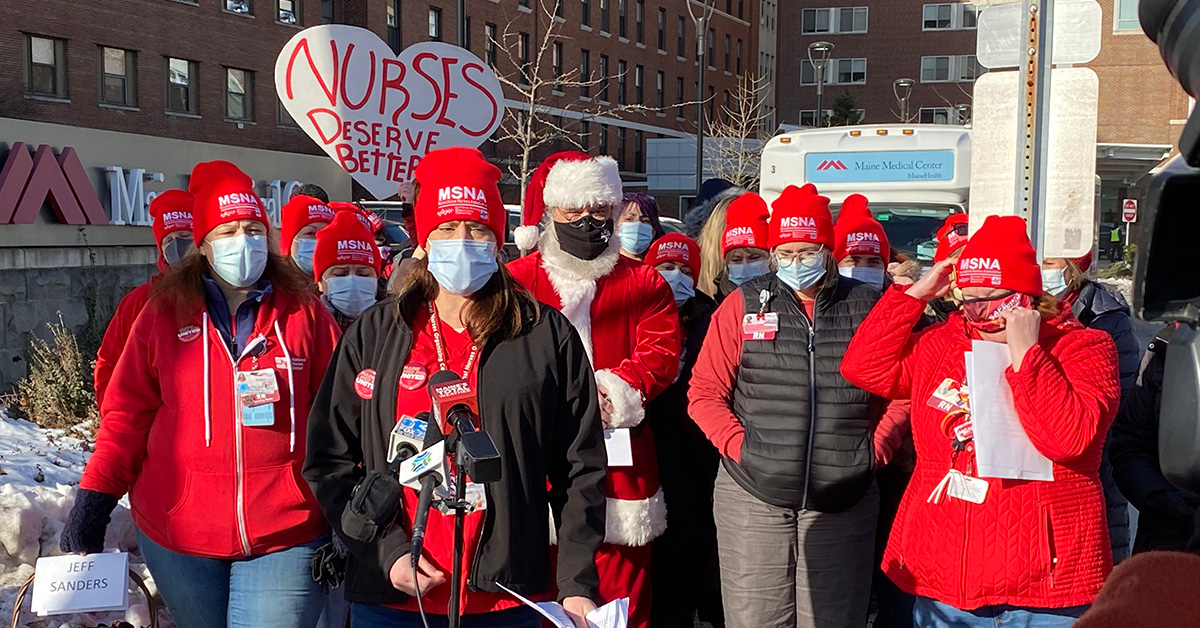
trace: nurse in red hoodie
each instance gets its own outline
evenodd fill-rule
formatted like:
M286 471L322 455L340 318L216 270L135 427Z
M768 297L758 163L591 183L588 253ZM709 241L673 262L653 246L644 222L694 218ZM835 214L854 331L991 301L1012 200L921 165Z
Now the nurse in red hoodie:
M954 260L942 261L907 291L890 289L859 328L840 367L846 378L872 393L912 401L912 429L918 464L897 516L884 559L884 570L903 590L917 595L913 621L921 627L964 627L1004 625L1054 627L1071 625L1094 599L1112 566L1098 469L1104 437L1116 411L1120 392L1116 351L1105 332L1086 329L1071 317L1058 317L1059 304L1042 290L1041 273L1022 218L991 216L969 240L957 261L957 283L964 295L963 310L919 334L911 333L927 302L948 293ZM945 380L961 385L965 378L965 354L975 340L1005 343L1013 361L1005 375L1021 425L1035 448L1053 462L1053 481L1022 481L979 478L975 471L974 441L958 429L970 416L947 413L926 402Z
M116 364L124 348L134 322L148 301L157 282L184 259L185 255L195 249L192 237L192 195L184 190L167 190L155 197L150 203L149 210L153 219L152 230L159 253L158 267L160 272L145 283L139 286L122 298L106 330L97 354L93 380L98 405L102 404L104 395Z
M65 552L100 552L110 515L119 498L128 492L141 550L178 627L308 628L316 625L325 603L325 591L312 579L310 561L315 549L329 540L328 527L311 492L300 476L310 404L335 348L338 331L328 312L309 291L310 282L268 244L268 217L250 178L228 162L198 163L191 176L190 189L195 198L193 231L200 248L159 284L131 333L102 405L100 431L61 540Z

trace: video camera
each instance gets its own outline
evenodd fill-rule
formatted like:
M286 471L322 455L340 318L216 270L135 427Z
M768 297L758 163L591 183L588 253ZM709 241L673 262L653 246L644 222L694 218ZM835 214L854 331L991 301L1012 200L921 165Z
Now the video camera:
M1194 257L1196 235L1200 233L1200 127L1200 111L1193 110L1180 137L1180 155L1169 162L1152 180L1143 219L1144 231L1139 241L1134 270L1134 307L1137 315L1145 321L1178 322L1167 353L1160 416L1159 443L1161 468L1166 478L1179 488L1200 494L1200 332L1200 272L1184 261ZM1169 70L1193 99L1200 95L1200 0L1140 0L1139 18L1144 31L1158 46Z

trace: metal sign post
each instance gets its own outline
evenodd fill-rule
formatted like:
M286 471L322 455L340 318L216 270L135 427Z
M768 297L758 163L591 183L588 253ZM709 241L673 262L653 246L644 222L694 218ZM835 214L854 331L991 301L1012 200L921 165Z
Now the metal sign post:
M1019 204L1018 213L1026 219L1030 229L1030 235L1040 263L1044 253L1047 188L1047 159L1049 150L1047 126L1049 121L1052 45L1053 0L1023 0L1023 14L1025 25L1025 38L1022 60L1023 79L1021 121L1018 125L1018 146L1020 150L1018 157L1016 198Z

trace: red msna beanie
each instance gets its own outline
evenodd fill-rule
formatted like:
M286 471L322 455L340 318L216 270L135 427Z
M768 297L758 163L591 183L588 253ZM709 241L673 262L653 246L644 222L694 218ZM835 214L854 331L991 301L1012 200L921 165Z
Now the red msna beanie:
M280 245L281 253L288 255L297 233L307 225L314 222L331 223L334 218L334 210L328 205L316 198L303 195L295 195L281 209Z
M1017 216L993 216L986 217L984 224L970 237L957 262L957 285L961 288L974 287L1003 288L1036 297L1043 294L1040 267L1036 260L1036 253L1027 234L1025 220Z
M194 198L193 213L193 228L194 240L198 246L215 227L230 222L241 220L255 220L263 224L270 231L270 223L263 202L254 189L253 180L235 165L226 161L200 162L194 167L189 180L189 190Z
M191 231L193 226L193 195L186 191L175 189L170 189L159 194L150 202L149 211L152 217L152 229L155 240L155 245L161 250L162 240L171 233L179 231Z
M846 214L846 205L843 205L834 228L834 237L835 241L834 254L835 260L840 261L851 255L879 255L885 263L890 262L890 244L882 224L877 221L866 207L865 200L860 194L846 198L848 202L854 196L862 198L862 210L855 208Z
M684 263L691 269L693 278L699 278L701 263L700 251L698 243L687 236L677 233L668 233L654 242L646 252L645 263L652 267L662 263L675 261Z
M381 259L372 234L356 214L348 211L341 211L336 214L330 225L317 232L313 261L314 280L320 281L325 271L333 266L343 264L358 264L373 268L376 272L380 272Z
M757 193L747 192L734 199L727 208L725 228L721 243L723 256L735 248L747 247L768 250L770 212L764 200Z
M385 226L383 219L371 211L363 208L355 203L349 202L331 202L327 205L333 210L335 214L342 212L352 212L366 229L373 235Z
M815 185L809 183L801 187L789 185L771 205L773 210L769 227L769 248L792 242L809 242L818 243L831 250L835 247L832 220L828 197L818 195Z
M946 259L956 251L966 244L968 236L966 226L969 221L967 214L961 213L955 213L946 218L936 235L938 243L934 258L935 263Z
M485 224L496 235L498 246L503 246L507 224L507 215L498 187L501 171L494 165L486 161L481 152L474 148L456 147L432 151L423 157L416 168L415 177L420 187L414 210L418 245L424 247L432 230L444 222L464 220Z

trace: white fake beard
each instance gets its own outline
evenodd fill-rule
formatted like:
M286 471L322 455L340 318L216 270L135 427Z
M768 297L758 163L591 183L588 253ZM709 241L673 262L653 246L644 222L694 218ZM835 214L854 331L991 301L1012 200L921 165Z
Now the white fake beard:
M620 240L615 232L610 236L607 249L599 256L592 260L584 260L568 253L562 249L553 221L546 221L539 243L539 250L542 255L543 263L552 266L557 270L573 275L583 280L593 281L612 272L620 256Z

